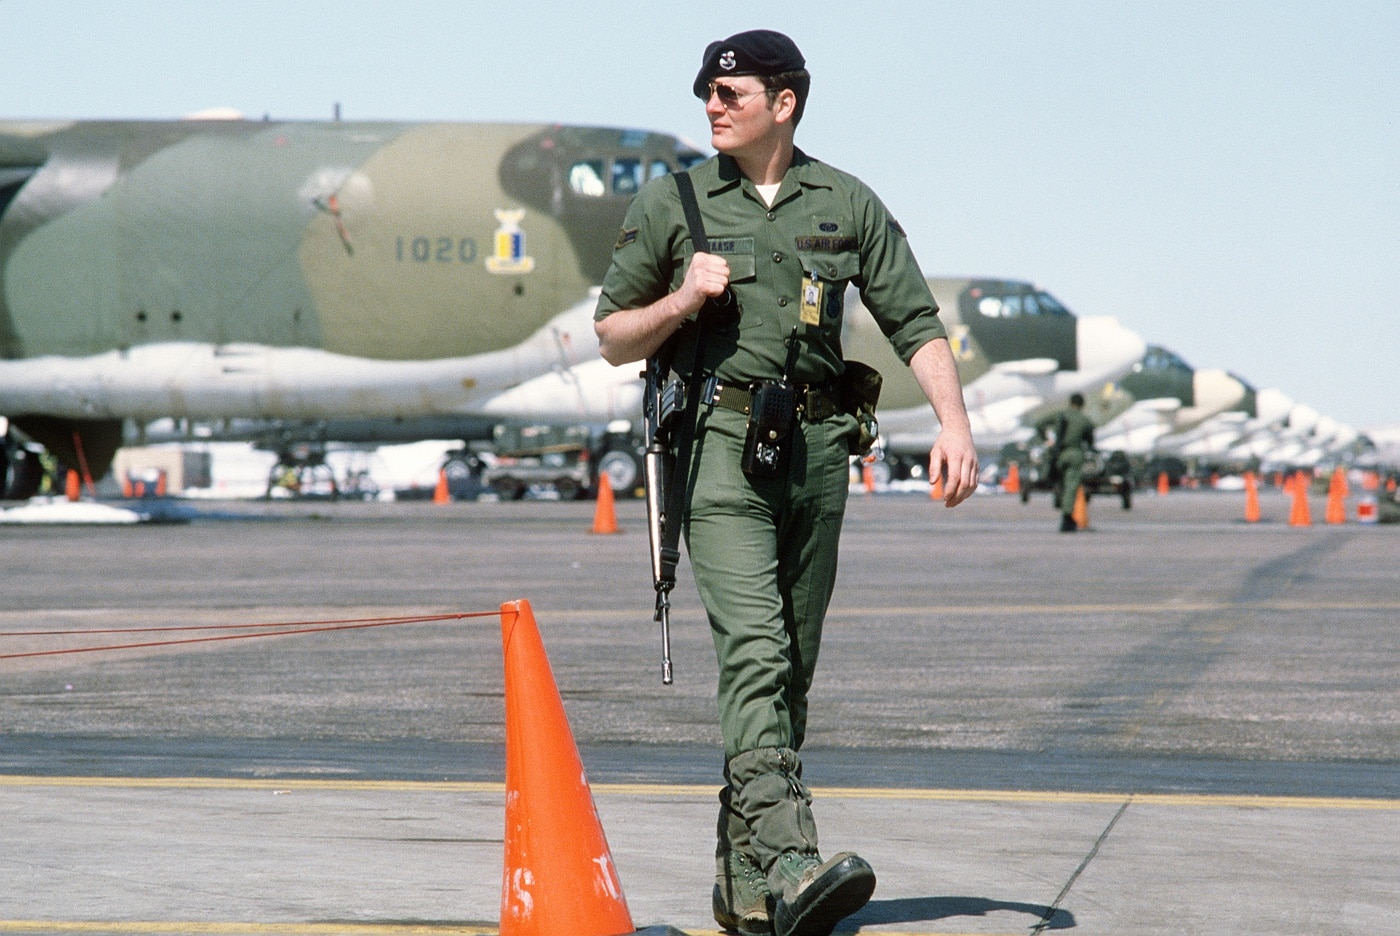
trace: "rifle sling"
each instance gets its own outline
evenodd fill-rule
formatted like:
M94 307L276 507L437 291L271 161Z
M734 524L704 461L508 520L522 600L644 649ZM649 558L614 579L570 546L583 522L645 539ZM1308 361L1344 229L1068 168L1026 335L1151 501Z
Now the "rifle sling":
M697 317L693 367L688 378L684 412L676 438L675 465L687 474L682 481L676 471L670 472L670 488L664 494L666 522L662 526L663 581L657 583L658 590L675 585L685 493L692 483L694 467L690 465L703 377L704 348L707 331L705 309ZM674 176L694 251L708 250L708 241L693 184L688 172L682 171ZM668 365L673 356L676 338L674 333L655 354Z

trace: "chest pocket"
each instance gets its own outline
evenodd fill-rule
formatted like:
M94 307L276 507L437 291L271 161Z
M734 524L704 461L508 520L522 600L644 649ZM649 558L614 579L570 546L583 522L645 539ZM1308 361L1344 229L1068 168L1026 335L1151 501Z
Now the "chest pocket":
M730 267L730 282L739 283L756 279L755 237L727 237L710 235L709 240L709 253L724 258Z
M815 252L799 251L798 255L806 278L815 277L824 284L822 288L823 302L822 325L827 326L839 324L843 309L843 297L850 281L858 277L860 270L860 257L856 251L828 252Z

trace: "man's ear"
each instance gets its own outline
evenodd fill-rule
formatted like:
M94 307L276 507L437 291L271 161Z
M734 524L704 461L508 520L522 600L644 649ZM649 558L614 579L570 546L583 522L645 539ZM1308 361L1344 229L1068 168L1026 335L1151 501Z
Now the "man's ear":
M797 104L795 92L791 89L782 89L777 96L773 108L776 122L783 123L791 121L795 113Z

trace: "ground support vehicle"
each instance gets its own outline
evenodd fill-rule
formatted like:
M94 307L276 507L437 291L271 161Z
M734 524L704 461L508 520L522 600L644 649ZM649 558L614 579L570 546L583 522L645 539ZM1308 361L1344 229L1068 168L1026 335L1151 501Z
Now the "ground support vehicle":
M1124 452L1116 451L1107 454L1095 451L1086 453L1082 478L1082 483L1087 501L1097 494L1112 494L1120 497L1123 510L1131 510L1134 481L1131 463ZM1054 491L1055 481L1051 468L1049 446L1034 445L1025 449L1009 445L1001 458L1003 470L1013 461L1018 462L1020 477L1020 495L1023 503L1027 503L1033 491Z

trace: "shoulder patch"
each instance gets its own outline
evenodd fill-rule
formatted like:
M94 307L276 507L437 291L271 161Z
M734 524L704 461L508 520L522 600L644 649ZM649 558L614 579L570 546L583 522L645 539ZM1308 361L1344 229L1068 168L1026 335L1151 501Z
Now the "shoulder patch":
M898 221L891 217L890 216L888 224L890 231L901 237L907 237L907 234Z
M620 233L614 248L615 250L620 249L634 242L637 238L639 232L639 228L625 228Z

